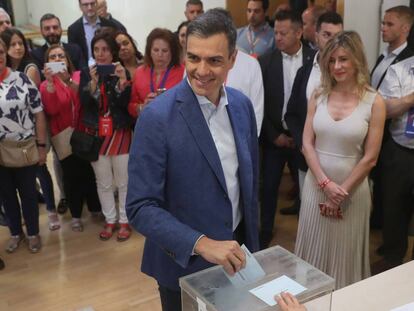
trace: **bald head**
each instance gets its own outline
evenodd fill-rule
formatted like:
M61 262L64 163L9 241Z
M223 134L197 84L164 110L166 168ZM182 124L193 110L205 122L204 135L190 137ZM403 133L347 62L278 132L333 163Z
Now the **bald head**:
M6 29L12 27L12 25L10 17L8 13L2 8L0 8L0 33L1 33Z
M310 42L315 43L316 26L318 18L327 11L324 7L318 6L314 6L309 8L308 8L302 13L303 29L303 35L304 39Z
M105 0L97 0L97 12L99 17L107 18L108 14L107 1Z

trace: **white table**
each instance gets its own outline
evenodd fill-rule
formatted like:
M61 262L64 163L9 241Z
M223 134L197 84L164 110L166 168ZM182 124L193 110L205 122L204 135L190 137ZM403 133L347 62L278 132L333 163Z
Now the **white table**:
M409 303L414 302L414 260L400 266L333 292L332 295L332 304L331 311L388 311L392 309ZM330 303L330 295L326 295L306 303L305 305L309 311L328 311Z

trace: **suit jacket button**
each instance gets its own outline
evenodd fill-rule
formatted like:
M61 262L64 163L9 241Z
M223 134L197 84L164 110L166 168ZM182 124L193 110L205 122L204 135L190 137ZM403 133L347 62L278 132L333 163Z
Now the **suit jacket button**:
M229 222L225 222L225 227L230 229L231 227L231 223Z

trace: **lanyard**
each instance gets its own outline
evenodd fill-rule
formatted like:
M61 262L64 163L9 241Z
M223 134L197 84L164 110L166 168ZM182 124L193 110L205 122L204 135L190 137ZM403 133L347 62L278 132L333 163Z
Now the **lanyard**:
M102 114L106 116L109 115L108 103L108 99L105 90L105 84L103 81L100 86L100 90L101 104L101 108Z
M6 66L5 68L1 74L0 77L0 82L1 84L6 77L8 73L8 69Z
M249 26L248 30L247 33L246 32L248 42L250 46L250 54L254 54L255 50L254 52L256 46L260 40L262 36L264 36L266 30L264 25L261 31L260 31L256 37L256 38L253 42L252 34Z
M170 72L171 68L171 65L165 72L163 78L158 87L158 89L166 87L165 86L165 84ZM154 87L153 77L154 73L154 71L153 67L151 67L150 76L150 88L152 93L154 93L156 91Z

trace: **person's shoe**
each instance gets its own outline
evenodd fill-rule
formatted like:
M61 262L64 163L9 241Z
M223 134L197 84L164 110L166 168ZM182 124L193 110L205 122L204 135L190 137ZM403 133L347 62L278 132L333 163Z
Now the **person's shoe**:
M122 242L127 240L130 238L131 234L131 229L128 223L120 223L120 229L117 236L117 240L118 242Z
M296 201L293 205L289 207L283 208L280 210L280 214L285 215L297 215L299 214L300 206L300 201Z
M81 219L77 218L72 218L71 225L71 227L72 231L77 232L82 232L84 228L83 227L83 223L82 225Z
M3 270L5 267L5 265L4 261L0 258L0 270Z
M48 226L50 231L54 231L60 229L60 224L58 216L56 212L48 212Z
M13 253L19 246L21 242L25 240L25 235L22 233L23 234L11 236L9 240L5 249L7 253Z
M386 259L382 259L372 264L371 269L371 274L374 275L384 272L397 266L403 263L401 262L396 262L392 263L385 260Z
M100 240L105 241L109 240L113 235L114 232L116 228L116 224L106 223L104 227L104 230L101 231L99 235Z
M57 212L60 214L65 214L68 209L68 203L66 199L62 198L59 202L57 208Z
M39 235L34 235L32 236L28 236L28 248L31 253L37 253L40 251L41 247L41 240Z

